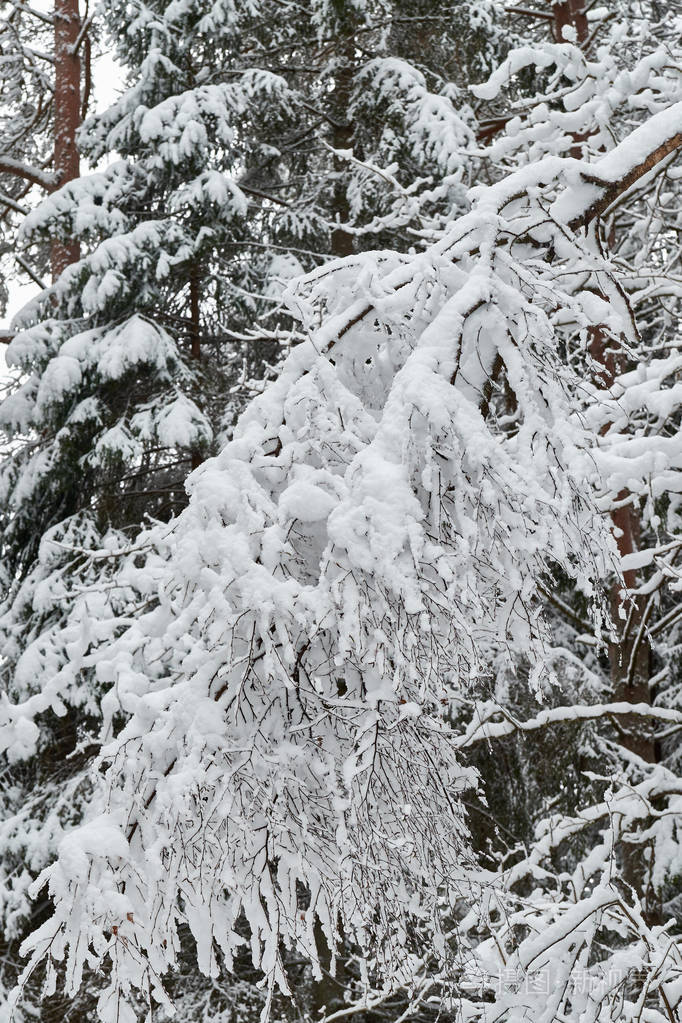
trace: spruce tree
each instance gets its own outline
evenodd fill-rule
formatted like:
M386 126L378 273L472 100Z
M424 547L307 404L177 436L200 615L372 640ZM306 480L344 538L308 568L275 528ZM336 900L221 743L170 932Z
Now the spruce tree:
M443 211L462 208L470 163L461 151L473 142L470 107L457 85L446 78L448 49L460 35L469 40L474 70L490 55L485 8L474 15L467 6L430 26L419 38L417 68L406 61L413 17L396 5L375 10L312 5L303 26L292 26L290 12L264 3L248 14L171 4L166 8L111 9L111 20L121 31L118 55L134 80L119 102L84 126L79 145L93 164L114 152L123 156L102 171L68 184L27 218L20 235L25 244L61 235L83 246L83 256L17 319L21 334L7 357L24 379L0 410L12 451L1 473L8 519L3 530L4 555L12 573L24 574L35 559L39 539L52 525L82 511L98 525L135 528L147 513L167 519L184 503L184 478L229 428L237 408L280 355L281 346L297 339L278 299L287 280L335 255L390 239L404 249L432 231Z

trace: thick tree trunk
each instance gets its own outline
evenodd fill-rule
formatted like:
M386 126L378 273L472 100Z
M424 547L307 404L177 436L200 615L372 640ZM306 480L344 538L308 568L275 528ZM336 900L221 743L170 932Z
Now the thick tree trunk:
M588 23L585 8L587 0L555 0L553 5L554 25L554 34L557 41L563 41L563 29L566 27L575 29L578 43L585 43L588 33Z
M81 27L78 0L56 0L54 14L55 79L54 108L54 168L58 181L57 188L79 176L79 157L76 141L76 133L80 123L80 59L76 48ZM80 252L78 242L54 240L51 249L51 268L54 281L68 265L78 260Z

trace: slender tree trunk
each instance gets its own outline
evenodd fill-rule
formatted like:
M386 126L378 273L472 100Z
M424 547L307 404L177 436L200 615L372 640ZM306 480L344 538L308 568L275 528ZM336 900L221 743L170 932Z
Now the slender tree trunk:
M335 149L343 150L351 148L353 140L353 129L348 119L348 113L353 75L353 54L354 44L352 40L344 47L339 59L341 63L335 78L335 88L333 96L333 117L332 144ZM335 176L332 204L332 215L337 222L347 222L350 216L350 206L348 200L344 171L348 168L346 162L338 158L334 158L334 172ZM346 257L354 252L353 236L338 226L331 231L331 254L336 257Z
M339 1009L344 1003L345 981L345 970L342 958L337 959L335 966L335 976L331 975L331 952L319 921L316 921L314 929L315 939L317 949L323 974L322 979L314 982L310 1010L310 1015L313 1023ZM342 946L339 952L343 953Z
M615 635L609 646L609 671L613 701L635 704L651 702L652 652L644 617L647 598L639 596L623 598L620 582L613 582L610 591L610 603ZM651 890L649 870L641 847L623 842L621 848L623 879L639 894L650 923L658 922L659 908ZM625 557L639 550L641 527L639 511L635 503L628 503L628 492L618 494L617 507L611 514L620 556ZM634 716L621 718L619 724L619 741L623 748L649 763L656 763L657 749L646 720ZM625 367L623 352L607 346L605 332L595 330L590 347L591 355L599 366L598 385L608 390ZM555 39L562 41L565 27L574 28L577 44L584 44L588 37L588 23L583 0L560 0L553 5ZM637 571L629 570L624 573L625 590L632 592L637 586ZM581 159L583 137L576 134L573 155Z
M80 60L76 47L81 27L78 0L56 0L54 14L55 89L54 98L54 167L58 180L57 188L79 176L79 157L76 141L76 133L80 123ZM68 265L78 260L80 252L78 243L74 241L60 241L54 240L51 249L51 268L54 281Z
M193 262L190 269L189 283L190 317L191 327L190 332L191 358L196 361L200 361L201 355L200 314L200 293L199 268L195 261Z
M652 671L652 652L644 621L646 598L639 596L633 597L630 602L623 604L617 586L612 591L612 604L614 621L620 634L618 640L612 643L609 650L611 681L614 699L618 702L651 703L650 682ZM655 763L657 759L656 747L645 718L622 718L620 741L623 746L649 763ZM638 511L630 503L612 512L612 520L619 534L617 540L619 551L623 557L639 550L640 521ZM637 585L636 572L629 571L624 573L626 589L631 590ZM624 621L616 616L622 607L627 616ZM619 497L619 501L628 499L624 491Z
M637 595L623 598L620 581L614 581L610 588L610 605L615 635L608 647L612 701L632 704L651 703L652 652L650 640L645 627L646 597ZM651 886L651 875L642 846L623 841L620 846L622 877L642 901L645 917L650 924L660 923L660 904ZM619 554L623 558L639 550L641 526L638 508L628 501L629 493L623 490L617 497L617 507L611 512ZM617 726L620 746L648 763L656 763L657 748L645 718L627 715L620 718ZM600 387L611 388L618 374L626 368L622 354L607 346L604 331L596 330L590 348L591 354L599 366L598 383ZM624 588L632 594L637 585L637 573L633 569L623 572Z
M617 702L650 703L651 697L649 684L652 672L652 652L644 620L646 597L636 596L623 600L620 585L617 581L611 588L610 601L616 636L609 646L610 674L613 698ZM639 512L634 503L628 503L628 492L624 491L618 495L616 508L611 515L616 534L618 549L622 558L639 550L641 528ZM656 748L645 719L634 717L621 719L620 741L623 746L649 763L656 763ZM600 367L597 381L599 386L608 389L612 387L618 374L626 368L620 353L606 346L604 333L596 331L590 347L591 355ZM637 573L632 569L624 572L624 585L629 592L637 587Z
M585 43L588 35L588 23L583 0L561 0L555 2L553 8L554 22L553 27L555 39L559 42L564 41L563 28L571 28L575 30L576 36L575 42L582 47ZM574 143L570 150L570 155L576 159L582 159L585 155L583 145L588 136L582 133L573 132Z
M190 324L190 352L192 360L199 362L201 358L200 297L200 271L197 262L192 262L189 273ZM191 452L191 467L193 471L205 460L203 454L196 449Z
M651 704L652 648L646 628L645 613L647 598L639 595L623 600L619 585L615 582L611 589L611 607L616 637L609 645L611 687L614 701L632 704ZM645 917L651 925L662 923L660 902L651 885L651 873L641 845L623 842L621 846L623 879L632 887L642 901ZM658 750L649 725L644 717L623 716L618 723L619 741L622 747L648 763L656 763ZM612 511L612 520L617 532L617 544L621 557L636 553L640 544L640 518L638 508L629 502ZM637 571L629 570L623 573L626 590L633 591L637 585ZM618 503L627 502L629 494L625 490L618 495ZM619 616L624 612L625 619Z

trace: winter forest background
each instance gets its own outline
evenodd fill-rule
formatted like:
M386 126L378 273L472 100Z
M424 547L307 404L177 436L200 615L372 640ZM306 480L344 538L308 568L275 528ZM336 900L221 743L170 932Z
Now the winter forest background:
M7 363L0 399L0 1021L137 1021L339 1023L676 1023L682 1011L682 6L670 0L58 0L2 0L0 7L0 263L2 299L29 283L35 292L1 337ZM92 70L106 53L115 83Z

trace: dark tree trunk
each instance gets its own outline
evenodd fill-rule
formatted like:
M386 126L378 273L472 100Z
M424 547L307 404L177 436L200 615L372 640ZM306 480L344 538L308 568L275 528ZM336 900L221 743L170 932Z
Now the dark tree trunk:
M332 144L335 149L342 150L351 148L353 140L353 129L348 120L348 113L353 75L353 42L345 48L340 58L342 62L336 75L334 95L334 111L332 133ZM341 159L334 157L335 178L332 205L332 216L338 223L348 222L350 215L350 209L345 182L345 162ZM354 250L353 235L339 227L332 229L331 240L331 254L336 257L344 257L352 254Z
M563 29L567 27L576 29L577 43L585 43L588 33L588 22L585 7L586 0L555 0L553 5L554 25L554 34L557 41L563 41Z
M200 314L200 268L196 261L191 263L189 274L190 325L190 353L193 361L201 361L201 337ZM201 451L195 449L191 453L191 467L193 471L204 461L204 456Z

